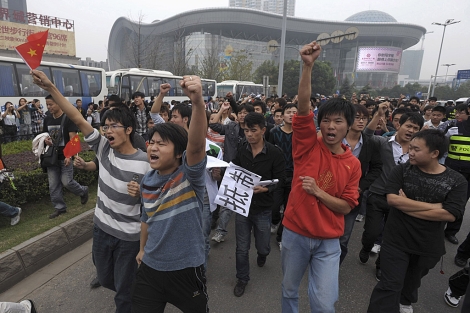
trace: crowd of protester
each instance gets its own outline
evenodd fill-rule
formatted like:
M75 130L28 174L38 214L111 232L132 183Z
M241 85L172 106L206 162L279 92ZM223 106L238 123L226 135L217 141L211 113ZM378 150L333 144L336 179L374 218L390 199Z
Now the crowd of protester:
M92 255L97 275L91 283L92 288L102 286L115 291L116 312L163 312L167 303L171 303L184 312L209 312L205 273L210 270L209 253L211 240L221 245L228 232L227 226L234 211L213 203L225 168L206 168L207 155L232 163L261 176L261 180L278 180L277 185L255 186L248 216L235 214L236 263L235 296L242 297L250 280L249 252L253 233L258 267L264 267L271 250L270 237L274 233L281 253L282 275L282 312L298 312L299 285L307 270L311 312L334 313L339 291L339 268L348 254L348 244L355 224L363 223L362 248L356 257L361 264L368 263L371 253L377 254L374 274L378 282L370 297L368 312L413 312L421 280L445 255L444 240L457 244L466 204L470 196L470 149L469 104L439 106L435 97L422 102L418 97L392 99L353 95L349 99L340 95L312 97L311 82L312 68L322 48L314 42L301 49L303 71L296 96L268 97L261 95L241 95L238 100L231 93L203 102L200 78L186 75L180 83L189 100L182 103L163 101L171 85L162 83L159 95L149 102L141 91L134 93L130 104L113 95L101 103L83 108L81 102L69 103L42 72L33 71L34 82L51 94L45 98L49 113L45 118L39 103L31 107L25 98L16 109L8 102L4 115L5 122L14 123L10 116L23 116L23 126L28 119L19 113L27 107L32 117L39 111L44 118L42 131L49 133L45 144L61 141L61 147L79 130L96 155L95 161L87 162L77 156L74 160L61 156L59 168L47 169L54 211L50 219L66 212L66 206L58 189L64 186L82 198L83 205L88 199L88 187L73 182L73 167L99 172L97 199L95 211ZM454 262L463 269L450 277L448 290L443 290L444 300L449 306L457 307L468 286L468 260L470 256L470 234L459 247ZM5 204L13 223L18 223L20 213ZM55 139L49 135L60 124L62 133ZM33 128L23 127L24 134L36 134ZM462 312L469 310L469 303L464 301Z

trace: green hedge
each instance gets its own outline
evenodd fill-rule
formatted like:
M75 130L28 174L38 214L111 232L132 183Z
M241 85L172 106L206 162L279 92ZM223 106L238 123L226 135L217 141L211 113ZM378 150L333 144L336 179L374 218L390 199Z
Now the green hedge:
M13 206L18 206L25 203L33 203L39 199L46 197L49 197L49 189L47 173L43 173L42 168L37 169L29 172L14 171L14 183L16 190L13 189L10 183L6 182L3 183L0 189L0 200ZM98 180L98 171L90 172L74 168L74 179L82 185L90 185ZM90 161L94 159L95 155L94 151L86 151L79 154L86 161Z

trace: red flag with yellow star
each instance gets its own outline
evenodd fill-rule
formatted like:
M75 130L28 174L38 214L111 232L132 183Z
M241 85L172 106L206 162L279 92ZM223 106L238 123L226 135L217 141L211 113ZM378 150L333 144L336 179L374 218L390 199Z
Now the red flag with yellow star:
M48 30L44 31L33 34L27 37L27 42L21 45L20 45L15 48L18 53L29 67L33 70L40 66L45 45L47 41L48 35Z
M75 135L74 137L70 139L70 140L66 145L63 150L64 156L67 158L71 157L81 151L81 145L80 140L78 135Z

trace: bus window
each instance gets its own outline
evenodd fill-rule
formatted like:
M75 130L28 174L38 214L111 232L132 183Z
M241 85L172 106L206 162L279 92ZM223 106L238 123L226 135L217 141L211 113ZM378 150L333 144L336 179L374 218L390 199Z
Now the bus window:
M148 78L149 82L149 90L150 88L149 96L153 96L155 97L159 95L160 91L160 85L163 84L163 80L160 78L152 77L150 77Z
M79 73L77 69L72 69L52 68L52 71L54 83L61 93L65 96L82 96L82 90L79 77Z
M217 95L220 97L225 97L228 92L234 93L233 88L235 87L232 85L220 85L218 86L217 87Z
M215 82L207 82L207 96L214 97L215 95L215 86L216 88Z
M16 76L13 64L0 62L0 96L5 97L10 97L19 96L18 92ZM5 103L1 103L2 106Z
M108 94L113 94L117 95L118 93L119 88L121 81L120 83L121 77L119 76L115 76L115 82L114 87L110 87L109 85L110 85L111 76L106 76L106 85L108 89Z
M81 83L82 83L83 91L83 96L89 96L93 97L99 95L101 91L101 73L99 72L84 71L80 71Z
M202 86L202 95L203 97L207 97L208 95L208 82L204 81L201 82Z
M145 94L147 97L148 93L147 77L137 76L131 76L131 83L132 89L131 87L132 93L139 92L141 92Z
M30 68L23 64L16 64L17 73L20 85L21 86L20 91L21 96L34 96L43 97L49 93L37 86L37 85L33 84L33 80L30 74ZM47 67L41 66L36 69L42 71L43 71L49 79L51 78L50 69Z
M129 76L123 76L122 79L121 93L120 97L126 102L131 100L130 83Z

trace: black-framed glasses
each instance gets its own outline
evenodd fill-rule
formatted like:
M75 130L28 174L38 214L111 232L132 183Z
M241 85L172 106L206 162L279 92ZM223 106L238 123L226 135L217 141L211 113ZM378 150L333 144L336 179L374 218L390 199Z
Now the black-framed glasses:
M126 129L128 127L126 126L117 125L113 124L115 125L106 125L102 126L102 130L105 132L109 130L107 129L112 129L110 130L114 131L118 128L122 128Z
M359 116L355 116L355 119L358 121L362 120L363 121L367 121L368 119L368 117L362 116L363 117Z

